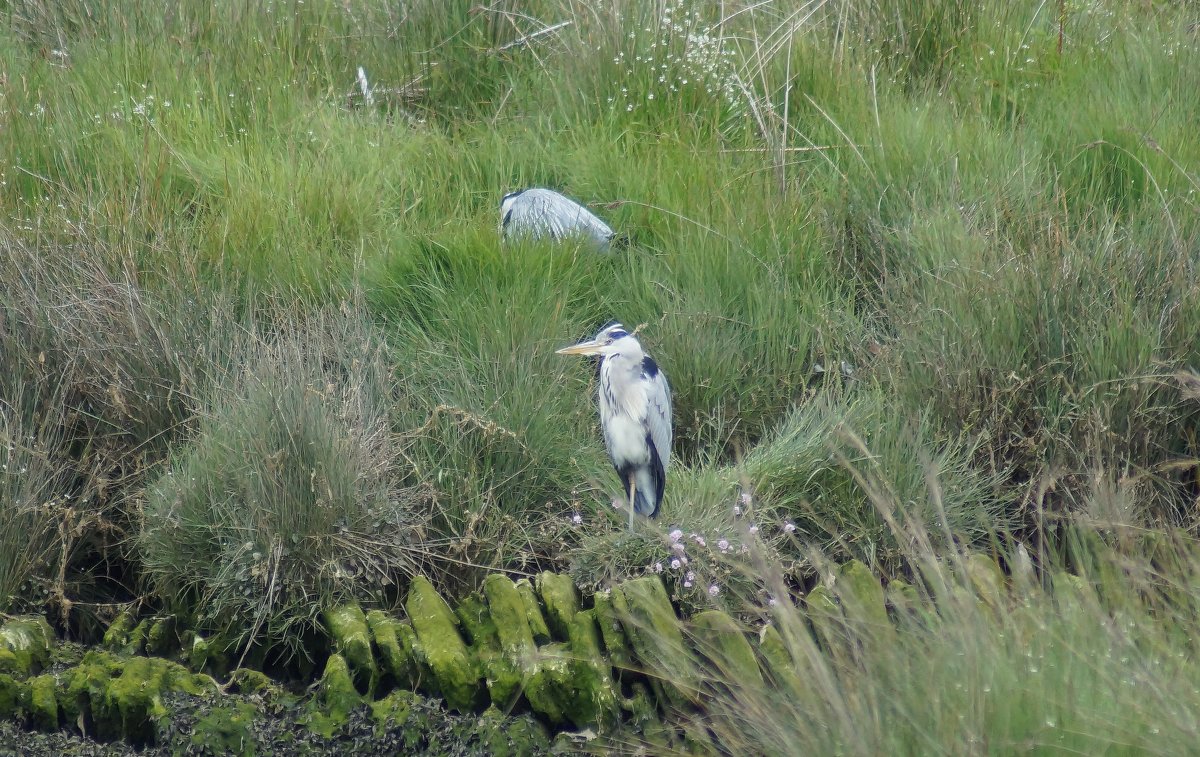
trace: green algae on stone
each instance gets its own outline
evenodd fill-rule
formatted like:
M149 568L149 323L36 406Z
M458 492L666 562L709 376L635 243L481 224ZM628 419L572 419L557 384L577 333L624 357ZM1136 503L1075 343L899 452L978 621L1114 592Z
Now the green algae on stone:
M579 650L599 645L599 640L565 643L553 642L538 649L538 664L529 675L524 692L530 708L556 726L568 721L580 729L592 726L606 726L613 721L617 705L617 696L607 671L607 663ZM576 636L586 635L587 631L582 626L593 619L576 616L578 629L572 629Z
M484 754L494 757L522 757L547 753L549 744L545 731L540 724L529 715L514 717L506 715L492 705L478 715L449 715L441 705L408 691L398 690L371 704L370 713L375 746L379 753L392 754Z
M535 579L535 585L546 611L545 618L552 634L559 640L566 640L569 626L579 609L579 601L577 591L573 581L567 575L545 571L538 574Z
M417 576L412 582L405 606L416 634L418 656L429 668L440 692L450 707L463 713L480 705L483 692L472 661L457 626L457 620L444 600L425 576Z
M602 653L599 627L593 610L575 612L568 627L568 647L571 655L570 662L571 671L579 691L579 703L571 709L571 717L577 726L595 725L606 728L616 721L617 693L613 682L611 665Z
M1004 580L1003 573L997 563L987 556L979 553L973 553L966 556L963 562L963 568L967 578L976 595L992 610L999 611L1002 607Z
M662 582L658 576L645 576L627 581L612 590L613 606L642 670L651 675L656 691L673 704L681 705L690 700L683 692L694 688L691 655L684 645L682 631L673 607Z
M6 673L19 677L23 677L40 672L48 663L55 644L55 637L47 621L42 616L20 616L5 621L0 627L0 673Z
M805 610L815 631L817 639L828 652L837 653L844 650L846 639L843 626L844 617L841 608L830 591L824 585L818 585L809 592L805 599Z
M190 646L187 650L188 663L192 670L198 672L203 670L209 658L209 645L206 639L196 633L192 639Z
M16 717L22 706L22 701L27 696L28 683L15 679L10 675L0 673L0 720Z
M529 623L525 602L514 583L503 575L492 573L485 579L483 589L488 602L488 610L499 638L501 651L519 663L531 656L536 647L532 628Z
M48 673L29 679L29 686L27 690L29 699L25 709L29 716L31 724L39 730L48 731L57 730L59 723L59 712L56 697L56 682L54 677Z
M177 691L197 696L215 693L218 688L214 680L204 674L194 674L180 664L165 659L141 657L119 658L107 652L93 651L87 653L81 662L71 670L65 686L59 689L59 702L65 722L77 722L82 714L89 713L99 739L112 741L123 738L136 745L154 743L158 721L168 715L162 698L166 692Z
M535 642L539 644L543 644L551 640L550 632L542 612L539 601L532 585L528 579L522 578L515 583L515 587L522 600L525 611L527 622Z
M568 711L572 706L577 693L568 663L565 645L558 643L551 643L539 648L536 664L531 657L526 660L525 668L527 672L524 694L532 710L542 716L553 725L559 725L568 719Z
M540 724L528 717L510 718L493 706L483 712L478 721L479 728L485 732L480 739L489 757L524 757L531 754L544 753L549 747L547 734Z
M366 616L357 604L350 604L327 610L323 614L326 626L334 643L334 650L346 660L360 693L368 694L373 691L378 675L378 671L372 650L371 639Z
M164 656L174 651L178 645L178 638L175 632L175 619L171 616L165 616L151 619L146 632L144 647L146 654Z
M916 587L899 578L894 578L888 582L885 593L886 601L898 612L911 613L916 611L922 606L920 595Z
M258 753L257 744L253 731L254 722L257 712L254 706L246 702L234 702L229 705L216 707L199 718L192 728L188 753L220 755L237 755L237 757L253 757Z
M699 613L692 619L693 639L698 652L714 665L718 673L718 680L761 688L763 681L755 655L741 628L728 614L719 610L706 610Z
M123 648L116 650L130 655L144 653L146 641L151 625L153 621L149 618L145 618L138 622L128 635L126 644Z
M862 630L869 630L877 633L891 630L890 622L887 614L883 588L880 582L865 564L857 560L853 560L840 567L835 587L846 617Z
M226 685L227 690L241 694L260 694L277 692L279 688L265 673L249 668L238 668L232 672Z
M607 591L597 591L593 596L593 609L607 656L613 667L619 671L630 669L632 665L632 651L614 606L611 593Z
M767 676L774 684L774 688L779 689L791 697L798 697L802 691L802 683L797 671L796 664L786 646L783 637L773 624L766 624L759 633L758 651L764 663L763 667Z
M379 610L372 610L367 613L367 623L378 654L382 672L390 674L396 685L406 688L415 688L420 678L420 673L413 655L411 644L402 643L402 636L399 626L407 624L394 618ZM411 626L407 632L411 637Z
M102 643L104 647L114 651L123 651L129 644L130 635L136 624L136 618L131 611L123 611L117 615L104 634Z
M345 725L352 710L362 704L363 699L355 687L348 664L342 655L335 653L328 658L324 672L319 683L316 697L308 703L308 713L305 719L310 729L326 738L331 738L333 733Z
M385 730L404 727L408 721L412 708L418 697L414 692L402 689L397 689L381 699L370 704L372 717L376 724L375 731L378 736L382 736Z
M655 698L651 696L645 685L641 681L631 684L631 697L622 701L621 706L629 714L627 726L641 733L646 742L666 751L670 744L670 736L667 729L658 716Z
M454 610L463 630L466 643L473 648L484 646L492 646L499 647L499 639L496 626L484 597L478 592L471 592L459 600Z
M456 612L471 642L470 653L476 664L478 670L485 681L491 701L505 707L512 706L520 695L524 680L524 675L515 656L503 653L497 625L487 604L479 593L470 593L459 603ZM521 612L521 622L525 623L524 616Z

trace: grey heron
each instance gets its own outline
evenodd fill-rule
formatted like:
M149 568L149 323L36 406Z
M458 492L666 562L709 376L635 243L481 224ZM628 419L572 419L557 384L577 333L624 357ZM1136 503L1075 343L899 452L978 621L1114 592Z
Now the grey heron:
M634 511L651 519L657 516L663 496L672 438L671 399L667 379L654 360L644 352L637 338L618 323L611 323L600 330L595 338L558 350L557 355L600 355L598 398L600 421L608 454L629 498L629 527L633 527Z
M520 237L535 239L546 237L556 241L571 236L576 236L589 240L600 249L607 250L614 237L614 232L609 226L580 204L552 190L541 188L528 188L503 195L501 206L501 231L505 239Z

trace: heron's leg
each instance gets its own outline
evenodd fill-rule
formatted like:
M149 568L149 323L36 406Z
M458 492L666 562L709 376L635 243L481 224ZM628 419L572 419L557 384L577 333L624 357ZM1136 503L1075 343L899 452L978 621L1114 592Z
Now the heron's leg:
M629 482L629 530L633 531L634 522L636 487L636 483L634 475L630 473Z

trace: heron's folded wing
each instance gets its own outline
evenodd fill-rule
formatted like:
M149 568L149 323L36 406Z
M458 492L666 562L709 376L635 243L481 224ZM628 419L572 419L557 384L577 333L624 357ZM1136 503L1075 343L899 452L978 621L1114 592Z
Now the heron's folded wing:
M665 470L669 466L672 438L671 398L670 391L665 375L662 371L658 371L652 376L648 376L649 384L647 393L646 420L650 438Z

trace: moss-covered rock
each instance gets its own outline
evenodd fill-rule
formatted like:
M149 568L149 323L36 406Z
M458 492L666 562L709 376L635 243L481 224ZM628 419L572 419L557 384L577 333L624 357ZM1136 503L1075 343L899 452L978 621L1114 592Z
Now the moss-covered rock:
M615 608L609 591L596 591L593 597L593 610L600 630L605 652L611 664L618 672L632 668L632 651Z
M0 719L16 718L21 709L23 699L28 696L27 692L28 684L18 680L7 674L0 674Z
M538 647L536 664L532 667L526 681L525 696L533 710L552 724L572 723L578 727L595 726L608 719L609 712L615 707L615 697L610 680L596 660L579 654L576 650L598 643L598 639L587 640L584 619L580 619L577 631L578 645L574 649L569 644L554 642Z
M345 659L360 693L368 694L373 691L378 675L378 670L372 650L372 640L366 616L357 604L349 604L328 610L324 614L324 620L333 642L334 650Z
M416 654L430 670L439 690L449 706L461 712L473 709L482 704L483 693L477 673L458 629L456 618L445 601L426 578L419 576L413 580L406 602L406 608L416 634Z
M883 588L880 582L865 564L857 560L852 560L839 568L835 589L846 618L856 626L858 630L879 633L892 630L887 614Z
M480 592L471 592L460 599L454 608L454 612L459 621L466 643L471 647L499 647L498 635L496 625L491 616L486 601Z
M485 580L483 590L488 603L483 609L473 605L472 615L478 613L476 634L479 638L472 650L484 668L487 686L492 702L502 707L511 706L522 691L526 680L534 671L538 663L534 655L535 646L524 603L513 582L503 575L492 574Z
M193 671L199 672L203 670L209 659L210 651L209 642L203 637L198 634L194 634L191 639L191 643L186 650L188 664Z
M831 653L840 653L845 651L846 638L842 611L832 593L822 584L813 588L805 598L805 608L818 640L825 649Z
M237 757L254 757L258 752L258 746L253 729L256 713L255 707L248 703L238 701L214 708L199 717L192 729L189 753L196 753L206 755L237 755Z
M568 715L578 727L593 725L607 727L615 723L618 697L613 680L611 663L603 656L600 631L593 609L574 613L567 630L571 673L578 691L576 703L566 708Z
M153 620L149 618L144 618L135 625L128 635L126 644L123 648L115 650L130 655L143 653L145 650L145 645Z
M916 587L901 578L894 578L888 582L885 593L886 602L897 612L909 613L917 611L922 605L920 595Z
M551 640L550 632L541 609L540 603L532 585L528 579L521 579L515 583L515 587L522 600L527 622L534 640L538 644L543 644Z
M238 668L231 673L227 684L227 690L234 693L243 694L273 694L278 692L279 688L265 673L249 668Z
M373 610L367 613L367 621L371 636L378 653L381 672L389 674L397 686L410 689L416 688L420 680L420 672L410 643L403 643L404 638L412 639L411 626L378 610ZM407 637L401 629L400 626L406 626Z
M148 619L146 629L143 646L145 653L151 655L165 656L173 652L178 648L179 640L176 631L176 624L173 616L165 616Z
M782 636L773 624L764 625L759 634L758 651L763 661L763 669L775 688L792 697L798 697L802 691L802 683L794 660L789 652ZM805 628L802 633L808 633Z
M38 673L48 664L55 642L54 634L46 620L40 616L21 616L5 621L0 627L0 673L5 673L19 678Z
M644 576L624 583L612 590L613 606L642 670L651 676L656 692L673 704L682 705L691 699L683 692L694 691L691 656L684 644L682 631L663 583L658 576Z
M362 704L363 699L356 688L348 665L344 657L336 653L329 656L318 687L317 696L309 703L308 714L305 720L309 727L326 738L330 738L334 732L345 725L352 710Z
M706 610L697 614L692 620L692 639L697 651L713 664L721 680L751 686L762 687L763 681L755 655L743 631L729 615L719 610Z
M478 722L479 727L482 732L480 740L490 757L522 757L547 751L549 743L545 729L528 717L508 718L493 706L483 712Z
M123 611L117 615L103 636L103 646L114 651L125 651L130 642L130 635L137 624L135 615L129 611Z
M414 692L402 689L397 689L381 699L370 704L372 717L376 724L376 734L382 736L385 731L404 727L408 720L413 707L419 697Z
M206 675L193 673L178 663L159 658L136 657L122 658L106 652L93 651L86 654L81 662L72 669L64 685L57 691L64 722L77 723L81 718L93 722L97 738L110 741L122 738L136 745L153 743L159 722L169 714L163 702L164 693L176 691L198 696L213 694L218 690L216 683Z
M525 601L514 583L502 575L490 574L484 582L484 593L487 599L489 612L498 636L502 651L518 662L531 657L535 647L535 643Z
M419 754L483 754L505 757L545 754L548 750L548 739L544 729L529 716L510 717L491 706L478 716L450 716L436 703L432 703L409 691L398 690L370 705L376 748L385 753Z
M570 719L568 713L577 703L579 692L572 677L566 645L560 643L551 643L539 648L537 662L531 659L526 662L527 675L524 694L533 710L554 725L559 725Z
M1072 617L1086 616L1098 605L1098 599L1095 592L1085 579L1077 575L1064 571L1056 571L1052 577L1053 598L1062 615Z
M1002 608L1002 603L1004 587L1004 578L1002 570L994 560L985 555L977 553L973 553L966 556L963 561L963 568L969 583L978 598L987 606L993 610L998 611Z
M577 590L569 576L546 571L538 574L535 581L537 591L545 608L545 618L550 631L558 640L566 640L569 627L575 615L579 610L579 602Z
M46 731L58 730L59 722L59 712L56 697L56 683L54 677L48 673L30 679L27 691L28 701L24 708L28 714L31 724L36 728Z

